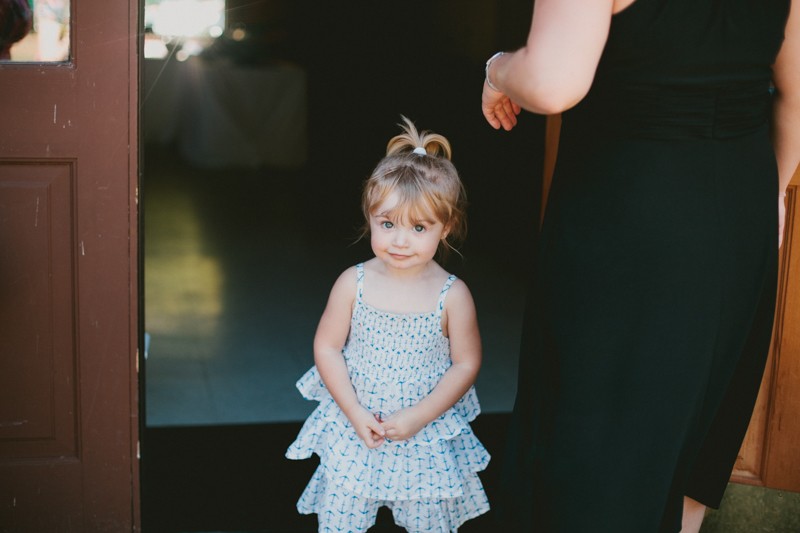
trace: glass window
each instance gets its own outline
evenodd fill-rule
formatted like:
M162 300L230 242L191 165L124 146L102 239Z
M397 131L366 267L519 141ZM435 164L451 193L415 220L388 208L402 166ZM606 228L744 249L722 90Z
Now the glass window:
M45 62L63 62L70 60L70 0L0 0L0 61Z

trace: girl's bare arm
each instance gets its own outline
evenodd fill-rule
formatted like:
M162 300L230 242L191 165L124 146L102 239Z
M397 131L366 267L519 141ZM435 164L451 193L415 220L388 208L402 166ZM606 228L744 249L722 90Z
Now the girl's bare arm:
M340 408L348 418L359 436L369 448L373 448L382 444L384 431L380 423L360 404L350 379L342 352L349 332L353 306L356 290L356 276L354 268L350 268L339 277L332 288L327 304L319 323L314 340L314 357L316 366L326 387Z

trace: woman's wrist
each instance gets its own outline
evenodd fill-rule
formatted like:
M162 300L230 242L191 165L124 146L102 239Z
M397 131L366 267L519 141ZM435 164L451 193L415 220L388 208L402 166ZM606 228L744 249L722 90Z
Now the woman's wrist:
M490 75L490 68L493 62L500 57L506 53L501 51L491 56L487 61L485 65L485 80L487 85L493 90L498 92L502 92L492 81Z

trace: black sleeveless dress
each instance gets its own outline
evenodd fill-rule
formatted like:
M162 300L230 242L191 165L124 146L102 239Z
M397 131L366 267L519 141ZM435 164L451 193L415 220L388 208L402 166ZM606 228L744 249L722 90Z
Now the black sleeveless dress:
M590 93L578 106L564 113L558 159L542 230L523 331L518 392L511 425L502 493L496 502L508 530L547 533L642 533L679 531L683 496L688 495L714 508L719 504L750 418L769 346L776 289L778 171L768 129L772 64L782 42L789 0L639 0L613 18L609 38Z

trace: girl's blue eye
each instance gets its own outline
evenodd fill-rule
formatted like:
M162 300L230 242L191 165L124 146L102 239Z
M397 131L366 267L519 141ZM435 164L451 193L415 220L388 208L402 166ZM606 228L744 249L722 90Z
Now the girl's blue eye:
M418 224L413 227L414 231L418 233L424 232L426 228L422 225L420 224Z
M384 221L381 223L381 227L385 229L389 229L393 228L393 223L390 221Z

